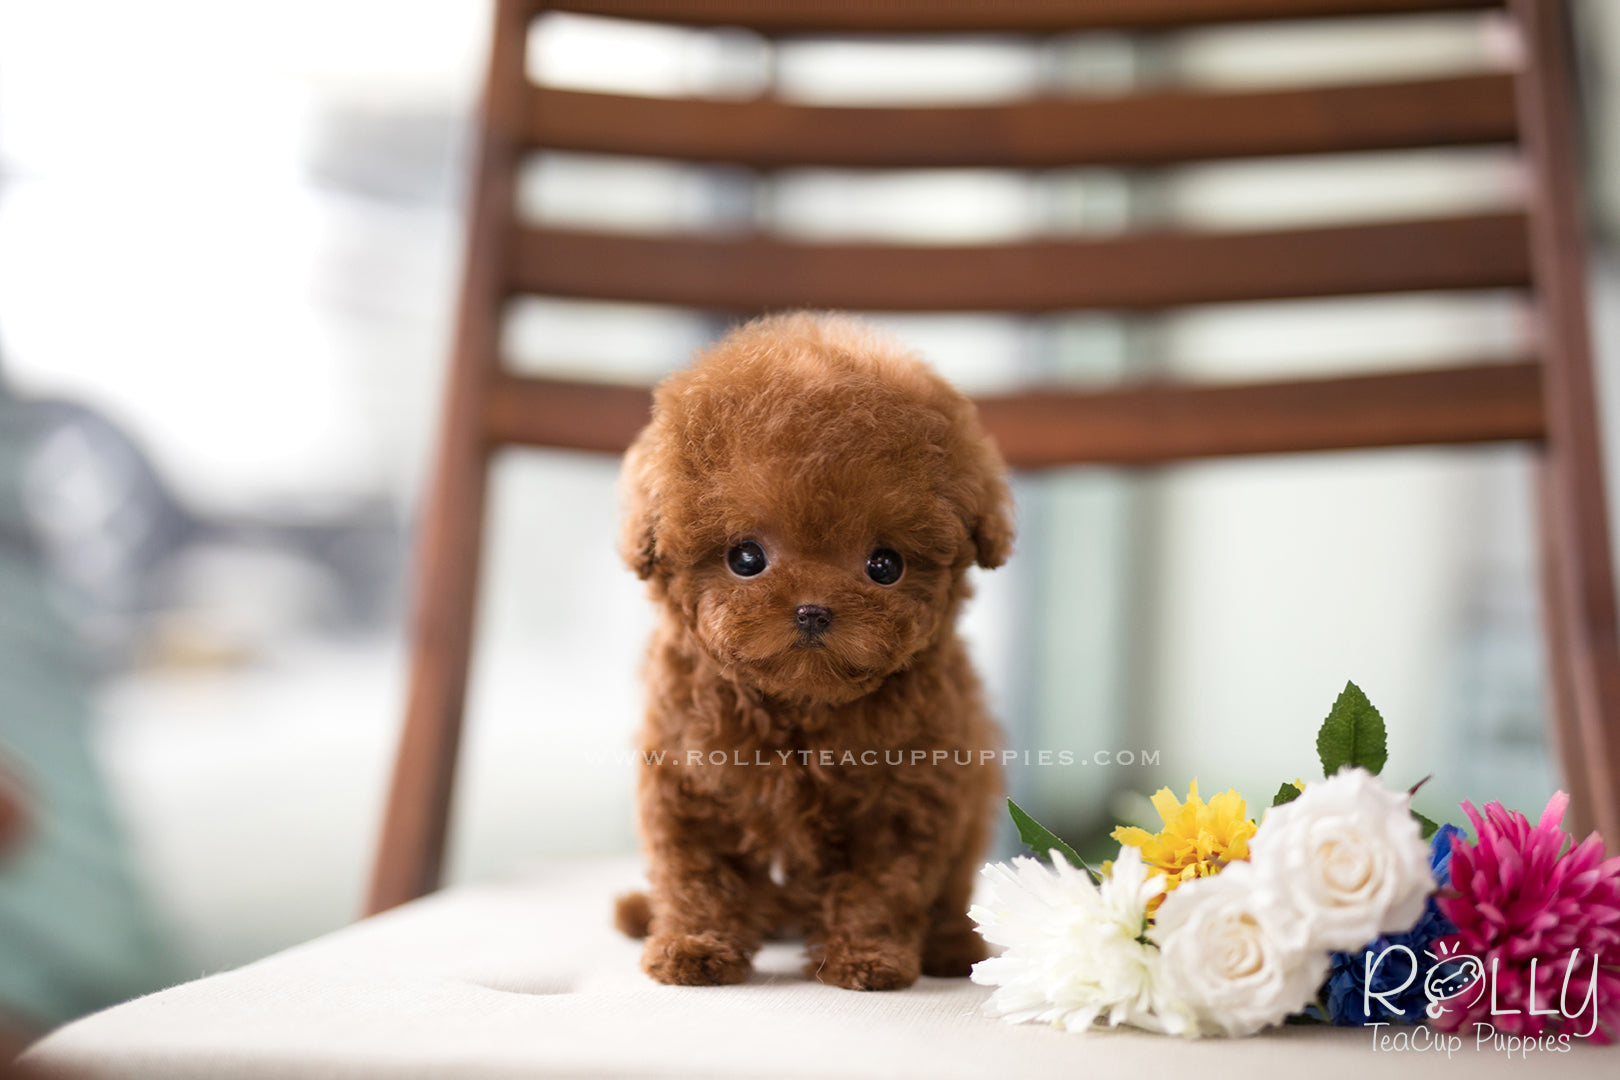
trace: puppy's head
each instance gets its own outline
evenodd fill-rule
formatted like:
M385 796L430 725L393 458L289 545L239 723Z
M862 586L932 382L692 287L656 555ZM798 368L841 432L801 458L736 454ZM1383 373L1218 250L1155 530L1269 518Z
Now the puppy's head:
M979 426L972 404L897 343L848 318L803 313L764 318L737 329L657 389L653 418L625 458L623 556L732 679L773 696L814 703L842 703L868 693L949 631L970 564L998 567L1010 552L1013 531L1004 464Z

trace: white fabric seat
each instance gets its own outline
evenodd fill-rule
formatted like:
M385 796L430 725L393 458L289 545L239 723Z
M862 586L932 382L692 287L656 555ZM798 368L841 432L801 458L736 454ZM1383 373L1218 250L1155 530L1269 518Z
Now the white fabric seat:
M637 867L619 860L558 864L520 883L449 890L234 971L201 979L117 1006L59 1029L28 1051L23 1064L47 1077L189 1080L545 1077L1031 1077L1208 1075L1363 1080L1370 1067L1395 1078L1468 1068L1472 1077L1521 1076L1538 1062L1566 1076L1615 1076L1620 1049L1577 1046L1570 1054L1533 1054L1530 1061L1466 1044L1456 1060L1432 1051L1376 1052L1371 1031L1290 1027L1251 1039L1185 1041L1129 1031L1070 1035L1041 1027L1009 1025L981 1014L987 990L963 980L924 979L903 993L854 993L803 979L797 944L768 945L749 984L718 989L657 986L637 969L639 947L610 928L611 898L637 881Z

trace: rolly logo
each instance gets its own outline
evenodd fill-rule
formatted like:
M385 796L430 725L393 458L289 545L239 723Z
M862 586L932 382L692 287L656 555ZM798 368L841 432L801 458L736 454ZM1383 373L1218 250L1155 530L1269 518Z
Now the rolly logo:
M1572 1009L1570 996L1572 976L1577 993L1580 988L1578 977L1583 965L1580 948L1572 949L1555 1001L1548 989L1548 1000L1538 1002L1538 981L1536 970L1541 958L1532 956L1528 975L1526 1008L1505 1008L1499 1006L1497 994L1499 958L1493 957L1488 965L1479 957L1469 954L1447 954L1443 946L1438 956L1425 950L1432 964L1423 979L1422 988L1429 1003L1424 1011L1430 1019L1437 1019L1449 1008L1471 1009L1488 992L1491 1015L1559 1016L1570 1021L1591 1010L1592 1026L1578 1037L1589 1036L1596 1029L1598 972L1602 961L1600 955L1590 957L1591 973L1584 1000ZM1394 943L1375 955L1370 949L1364 954L1363 1013L1371 1019L1374 998L1391 1014L1404 1017L1405 1011L1391 999L1413 985L1420 971L1416 954L1406 945ZM1381 992L1372 989L1377 971L1393 952L1404 955L1408 973L1399 986Z

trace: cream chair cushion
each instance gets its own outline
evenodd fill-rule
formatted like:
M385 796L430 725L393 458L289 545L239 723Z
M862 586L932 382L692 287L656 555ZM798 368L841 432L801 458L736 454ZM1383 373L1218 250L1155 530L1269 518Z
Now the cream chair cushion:
M22 1059L43 1076L169 1080L358 1080L362 1078L647 1077L960 1078L1075 1077L1305 1077L1316 1080L1438 1075L1468 1068L1470 1077L1522 1077L1541 1066L1569 1076L1620 1076L1618 1050L1583 1046L1568 1054L1534 1053L1528 1061L1467 1043L1453 1061L1436 1052L1378 1051L1370 1030L1288 1028L1250 1039L1185 1041L1131 1032L1066 1034L1042 1027L1008 1025L981 1013L987 991L964 980L923 979L909 991L859 994L803 979L797 945L772 944L762 952L750 983L725 988L673 988L655 984L637 970L638 946L609 928L612 896L636 884L637 867L621 861L560 864L519 883L451 889L235 971L207 977L109 1009L57 1030Z

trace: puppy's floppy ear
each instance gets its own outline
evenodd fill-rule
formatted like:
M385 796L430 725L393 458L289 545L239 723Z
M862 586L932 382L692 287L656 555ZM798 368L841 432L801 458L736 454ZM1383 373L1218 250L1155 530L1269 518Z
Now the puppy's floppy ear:
M972 561L987 569L1001 566L1011 554L1015 530L1012 501L1005 464L994 442L980 427L971 405L965 403L957 418L957 435L954 467L957 479L953 500L969 535Z
M621 558L644 581L653 574L657 559L657 515L654 494L648 467L651 436L645 429L626 452L620 475L620 493L623 506L619 543Z
M975 454L976 494L973 517L968 521L978 566L989 569L1001 566L1012 553L1015 532L1012 497L1007 481L1007 470L999 452L987 436L981 436L979 451Z

